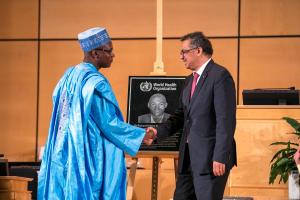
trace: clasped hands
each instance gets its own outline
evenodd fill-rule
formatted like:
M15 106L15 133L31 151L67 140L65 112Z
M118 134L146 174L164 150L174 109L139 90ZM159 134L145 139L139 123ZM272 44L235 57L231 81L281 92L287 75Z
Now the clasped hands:
M146 130L146 133L144 137L143 142L147 145L151 145L157 136L157 131L156 129L152 127L148 127Z

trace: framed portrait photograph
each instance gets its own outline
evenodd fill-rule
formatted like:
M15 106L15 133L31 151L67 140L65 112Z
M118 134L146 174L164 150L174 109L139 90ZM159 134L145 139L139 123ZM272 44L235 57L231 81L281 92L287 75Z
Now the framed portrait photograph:
M173 114L176 109L178 105L180 93L184 83L186 77L180 76L130 76L129 79L127 117L127 122L133 125L143 128L147 128L148 126L157 127L161 123L166 122L169 117ZM150 146L142 144L140 150L173 151L178 151L181 134L181 130L179 132L159 143L155 142Z

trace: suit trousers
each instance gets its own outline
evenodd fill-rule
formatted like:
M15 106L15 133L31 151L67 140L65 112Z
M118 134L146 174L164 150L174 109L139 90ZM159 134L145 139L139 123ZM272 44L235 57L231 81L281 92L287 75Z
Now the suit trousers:
M182 172L178 174L176 184L176 188L174 194L174 200L222 200L226 184L229 174L229 170L226 170L225 174L221 176L215 176L211 173L205 174L199 174L193 173L190 163L190 159L188 147L188 143L186 143L185 151L183 161L183 168Z

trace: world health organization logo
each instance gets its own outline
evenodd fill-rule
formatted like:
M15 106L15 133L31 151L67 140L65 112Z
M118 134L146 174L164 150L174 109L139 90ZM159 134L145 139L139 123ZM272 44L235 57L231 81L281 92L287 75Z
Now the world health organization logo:
M152 88L152 83L150 82L144 81L146 82L141 82L140 87L141 91L145 92L149 92Z

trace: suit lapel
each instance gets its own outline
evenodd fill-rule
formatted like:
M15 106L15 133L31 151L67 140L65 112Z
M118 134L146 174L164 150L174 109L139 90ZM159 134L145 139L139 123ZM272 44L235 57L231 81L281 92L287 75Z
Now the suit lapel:
M192 103L195 98L196 100L196 96L197 97L199 93L201 93L200 91L203 86L204 83L208 75L208 72L206 70L202 73L201 77L200 77L195 89L194 93L191 99L191 101Z
M203 86L205 82L205 81L209 75L209 71L214 63L212 59L207 65L205 68L205 69L202 74L201 77L200 77L195 89L194 93L190 101L190 103L188 109L189 111L193 103L201 93L205 92L202 90L201 89Z

